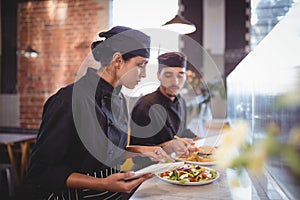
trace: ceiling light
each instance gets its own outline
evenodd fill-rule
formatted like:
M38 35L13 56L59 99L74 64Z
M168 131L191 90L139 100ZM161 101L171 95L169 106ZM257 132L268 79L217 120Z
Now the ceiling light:
M178 14L174 17L174 18L164 24L163 27L164 28L168 30L176 32L180 34L188 34L193 32L197 30L196 29L195 25L191 23L191 22L187 20L182 16Z
M176 32L180 34L188 34L193 32L196 31L196 26L191 22L184 18L181 14L183 10L183 6L181 0L178 0L178 13L174 18L162 25L162 26L164 29Z
M27 45L25 49L21 50L21 52L20 52L22 56L29 58L34 58L39 56L39 52L33 49L30 43L30 24L31 20L30 22L31 6L32 8L31 2L28 2L27 5L27 9L29 10L28 12L29 14L27 16L28 21L27 26Z
M39 52L38 52L31 47L31 45L28 45L25 49L21 50L21 55L23 55L23 56L28 58L30 57L34 58L39 56Z

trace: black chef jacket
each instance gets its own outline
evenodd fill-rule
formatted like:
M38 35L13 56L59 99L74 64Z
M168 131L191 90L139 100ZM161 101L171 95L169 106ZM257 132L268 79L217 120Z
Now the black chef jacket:
M174 103L168 98L163 95L158 88L155 92L151 93L140 98L135 105L132 110L131 115L131 130L130 145L148 145L148 146L160 144L173 139L175 135L182 137L193 137L195 136L190 130L186 128L186 107L184 99L179 95L176 97ZM155 108L155 105L163 106ZM151 107L152 111L149 111Z
M44 106L42 121L39 132L37 141L33 149L29 165L26 179L26 183L33 186L33 193L36 199L51 195L56 198L68 199L68 195L76 195L80 199L86 196L93 196L90 190L71 190L66 187L66 180L71 173L76 172L87 174L91 176L104 177L117 172L117 168L111 166L117 166L127 144L127 108L126 99L120 91L121 88L114 89L111 85L97 75L96 70L89 68L86 74L78 81L59 90L58 92L48 99ZM104 192L100 199L108 197L116 199L119 194L111 192Z
M174 103L168 98L163 95L158 88L155 92L151 93L140 98L132 109L130 126L131 130L130 141L130 145L142 145L151 146L160 144L169 141L173 139L175 135L182 137L190 137L190 138L195 136L193 132L186 128L186 119L187 115L186 110L186 105L184 99L179 95L176 97ZM145 167L154 163L149 158L143 157L134 157L133 160L135 164L133 169L137 170Z

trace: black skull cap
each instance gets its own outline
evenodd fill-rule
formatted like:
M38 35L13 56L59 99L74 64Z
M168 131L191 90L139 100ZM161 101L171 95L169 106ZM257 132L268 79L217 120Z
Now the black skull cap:
M112 48L113 50L121 52L123 54L130 53L137 56L141 56L147 58L151 57L150 56L150 45L151 39L149 36L142 32L138 30L123 26L116 26L107 31L101 32L99 33L99 37L105 38L104 43Z

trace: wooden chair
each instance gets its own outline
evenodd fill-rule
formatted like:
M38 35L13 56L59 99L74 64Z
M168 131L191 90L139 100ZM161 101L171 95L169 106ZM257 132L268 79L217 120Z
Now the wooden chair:
M1 198L8 199L12 199L15 193L15 170L13 165L11 164L0 164L0 194Z

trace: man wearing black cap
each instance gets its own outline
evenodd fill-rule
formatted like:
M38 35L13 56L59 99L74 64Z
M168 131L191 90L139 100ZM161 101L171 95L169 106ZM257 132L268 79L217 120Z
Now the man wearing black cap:
M189 152L186 146L180 141L174 139L175 135L182 137L189 137L186 139L192 142L192 139L187 139L195 136L190 130L186 128L186 108L184 99L178 94L184 85L186 78L186 56L179 52L169 52L159 56L158 59L159 66L157 76L161 86L154 92L144 96L139 99L133 108L131 114L132 119L131 122L131 132L130 145L160 145L167 153L175 152L182 155L188 155ZM145 160L143 157L141 160ZM134 160L138 162L137 159Z

